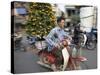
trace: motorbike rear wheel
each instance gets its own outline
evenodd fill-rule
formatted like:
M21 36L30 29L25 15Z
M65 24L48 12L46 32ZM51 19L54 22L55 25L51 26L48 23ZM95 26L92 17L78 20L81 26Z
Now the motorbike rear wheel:
M88 50L95 50L96 46L96 41L94 40L89 40L88 42L87 40L86 47Z

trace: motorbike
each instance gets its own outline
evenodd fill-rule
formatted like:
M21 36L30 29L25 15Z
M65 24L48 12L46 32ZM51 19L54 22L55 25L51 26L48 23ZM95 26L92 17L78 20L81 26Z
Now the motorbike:
M96 38L94 34L90 32L89 33L85 32L84 32L80 34L79 39L81 43L81 46L83 47L87 46L85 47L89 50L94 50L96 46Z
M71 46L73 45L70 44L69 46L69 41L67 40L68 41L63 41L61 47L60 48L54 47L52 51L50 52L49 52L46 50L42 50L38 52L39 58L40 58L38 62L37 63L42 66L46 67L54 71L62 71L69 70L73 70L80 69L78 67L80 66L79 63L80 62L84 61L83 62L88 60L84 57L78 57L76 54L78 53L75 53L76 48L75 48L74 44L72 49ZM73 52L74 50L74 54Z
M74 43L76 44L80 43L78 44L82 47L85 47L89 50L95 50L96 45L97 41L97 29L93 28L92 28L90 32L87 32L80 29L81 25L80 27L80 23L76 25L74 29L74 35L73 40L74 38ZM84 26L81 27L84 28Z

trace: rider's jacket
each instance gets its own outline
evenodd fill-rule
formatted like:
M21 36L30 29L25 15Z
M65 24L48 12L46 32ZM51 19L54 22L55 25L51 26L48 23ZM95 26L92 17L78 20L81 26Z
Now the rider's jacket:
M63 29L58 26L54 28L50 31L50 32L45 39L47 43L48 47L48 51L49 51L53 50L51 49L57 46L64 38L69 37L68 35L69 34L65 32L64 29Z

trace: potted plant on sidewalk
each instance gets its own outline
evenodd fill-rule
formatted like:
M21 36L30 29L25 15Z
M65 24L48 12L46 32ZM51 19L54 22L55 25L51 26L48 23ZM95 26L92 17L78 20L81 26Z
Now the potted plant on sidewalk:
M37 46L40 46L40 43L38 42L42 41L43 43L44 39L43 37L46 36L55 25L56 21L56 18L54 12L53 12L51 4L47 3L31 3L29 4L28 15L28 19L26 25L26 30L27 34L36 36L37 37L38 37L37 41L38 45L36 43L37 48L40 48Z

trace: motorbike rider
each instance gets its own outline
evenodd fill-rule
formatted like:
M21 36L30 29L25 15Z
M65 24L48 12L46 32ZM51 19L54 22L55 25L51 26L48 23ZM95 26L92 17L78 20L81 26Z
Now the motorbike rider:
M63 17L59 17L57 20L57 26L51 30L49 34L48 34L46 38L45 38L48 45L48 51L53 51L51 50L55 47L59 48L61 44L62 41L67 38L68 40L72 40L70 36L68 35L69 34L64 31L65 18Z
M68 39L70 42L72 40L71 37L68 35L69 34L64 31L65 18L63 17L59 17L57 20L57 26L50 31L50 32L45 39L47 43L48 47L48 52L52 52L52 51L56 46L56 48L60 48L62 44L63 45L70 44L68 43ZM53 64L52 63L52 67L55 71L56 70L56 66ZM59 53L61 52L55 52L54 54L59 56ZM64 41L66 38L67 43ZM62 41L63 41L63 42L62 43ZM60 60L60 62L61 62L61 61Z

